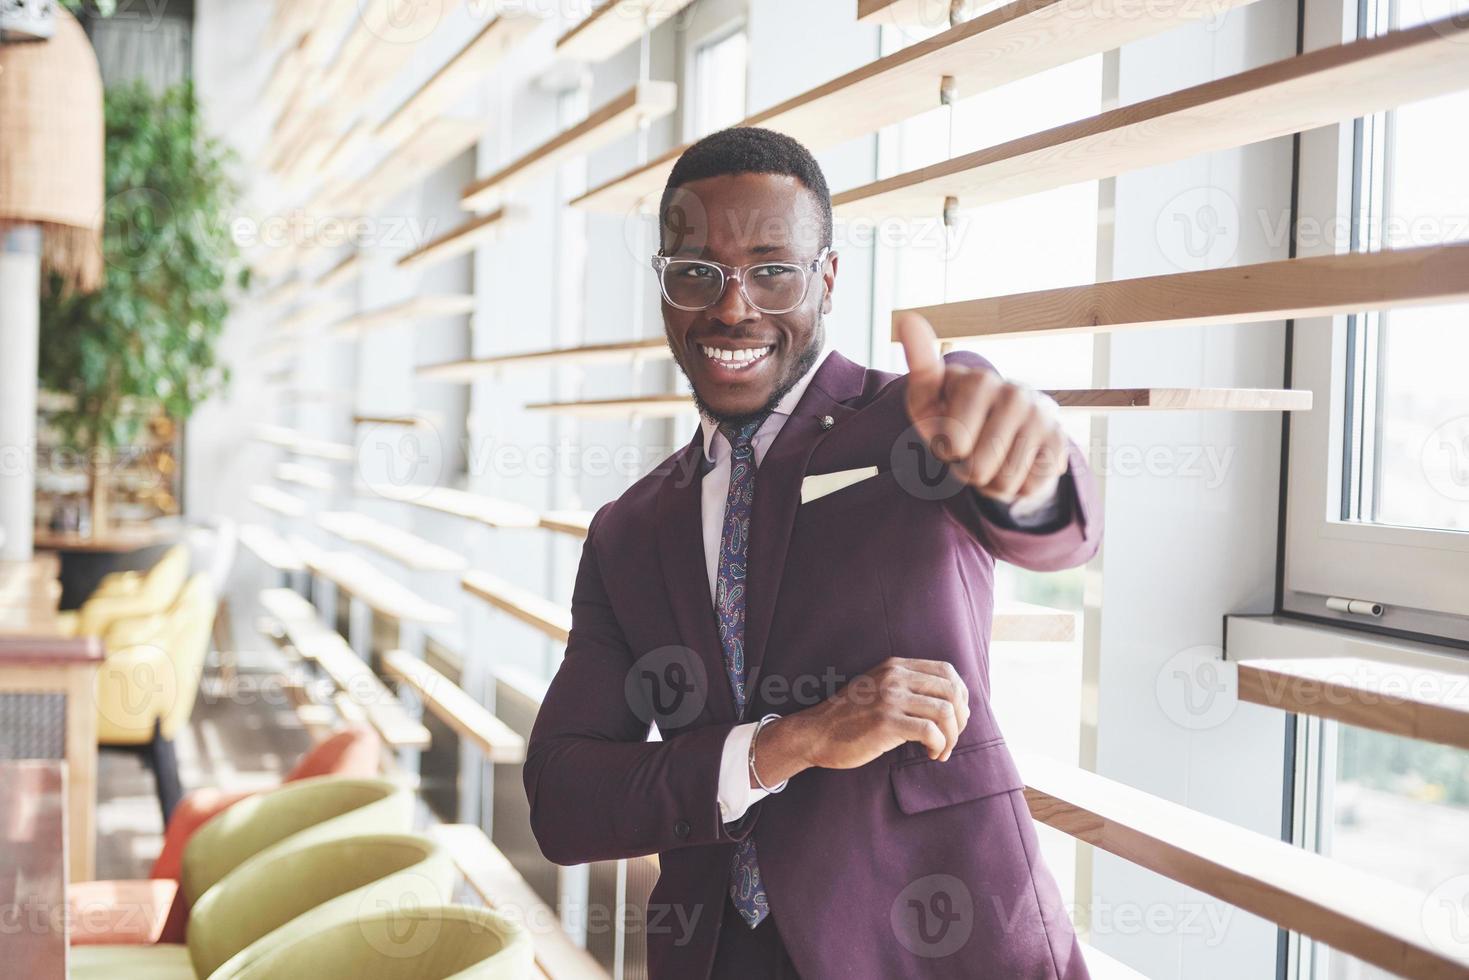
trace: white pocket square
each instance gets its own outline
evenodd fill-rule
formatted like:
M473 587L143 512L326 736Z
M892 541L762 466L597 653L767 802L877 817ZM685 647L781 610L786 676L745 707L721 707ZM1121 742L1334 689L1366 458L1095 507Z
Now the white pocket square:
M878 475L879 471L877 465L804 476L801 487L801 503L804 504L835 491Z

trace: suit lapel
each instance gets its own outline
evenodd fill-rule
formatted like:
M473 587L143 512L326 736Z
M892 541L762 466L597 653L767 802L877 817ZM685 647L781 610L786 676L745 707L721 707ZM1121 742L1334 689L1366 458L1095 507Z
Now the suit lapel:
M814 450L828 433L857 410L844 404L861 393L866 369L833 350L822 364L757 469L748 554L745 641L747 683L754 692L759 679L794 522L800 503L800 485ZM835 423L829 431L821 428L820 419L829 414Z

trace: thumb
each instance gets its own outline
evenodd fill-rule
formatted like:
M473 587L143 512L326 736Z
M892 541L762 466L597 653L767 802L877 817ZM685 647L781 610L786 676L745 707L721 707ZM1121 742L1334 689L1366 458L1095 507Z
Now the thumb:
M916 410L932 408L940 402L945 372L945 364L940 354L936 335L930 323L919 313L905 312L896 315L895 328L903 348L909 370L907 399L910 416Z

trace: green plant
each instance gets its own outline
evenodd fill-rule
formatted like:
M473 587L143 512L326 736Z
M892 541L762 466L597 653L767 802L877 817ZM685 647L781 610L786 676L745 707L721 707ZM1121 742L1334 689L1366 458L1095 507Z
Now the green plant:
M203 401L228 385L228 369L216 361L216 349L235 290L246 285L248 276L229 231L227 217L239 191L229 172L231 153L203 131L193 87L187 84L156 94L139 85L109 90L105 104L106 199L103 235L105 281L98 292L80 296L55 278L45 284L42 296L40 386L69 395L74 403L50 420L68 447L98 459L135 439L139 427L158 411L181 423Z

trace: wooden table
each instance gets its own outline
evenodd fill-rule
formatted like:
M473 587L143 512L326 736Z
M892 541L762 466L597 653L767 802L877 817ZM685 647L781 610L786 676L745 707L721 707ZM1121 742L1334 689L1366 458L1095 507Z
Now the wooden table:
M0 761L0 906L5 918L0 921L0 959L3 975L48 980L66 977L68 945L66 903L68 845L67 841L66 768L60 761Z
M59 635L55 608L60 589L56 582L57 561L54 555L40 555L30 562L0 562L0 760L39 758L63 760L67 772L71 871L73 880L91 880L94 871L97 738L96 674L105 652L96 638L70 638Z

